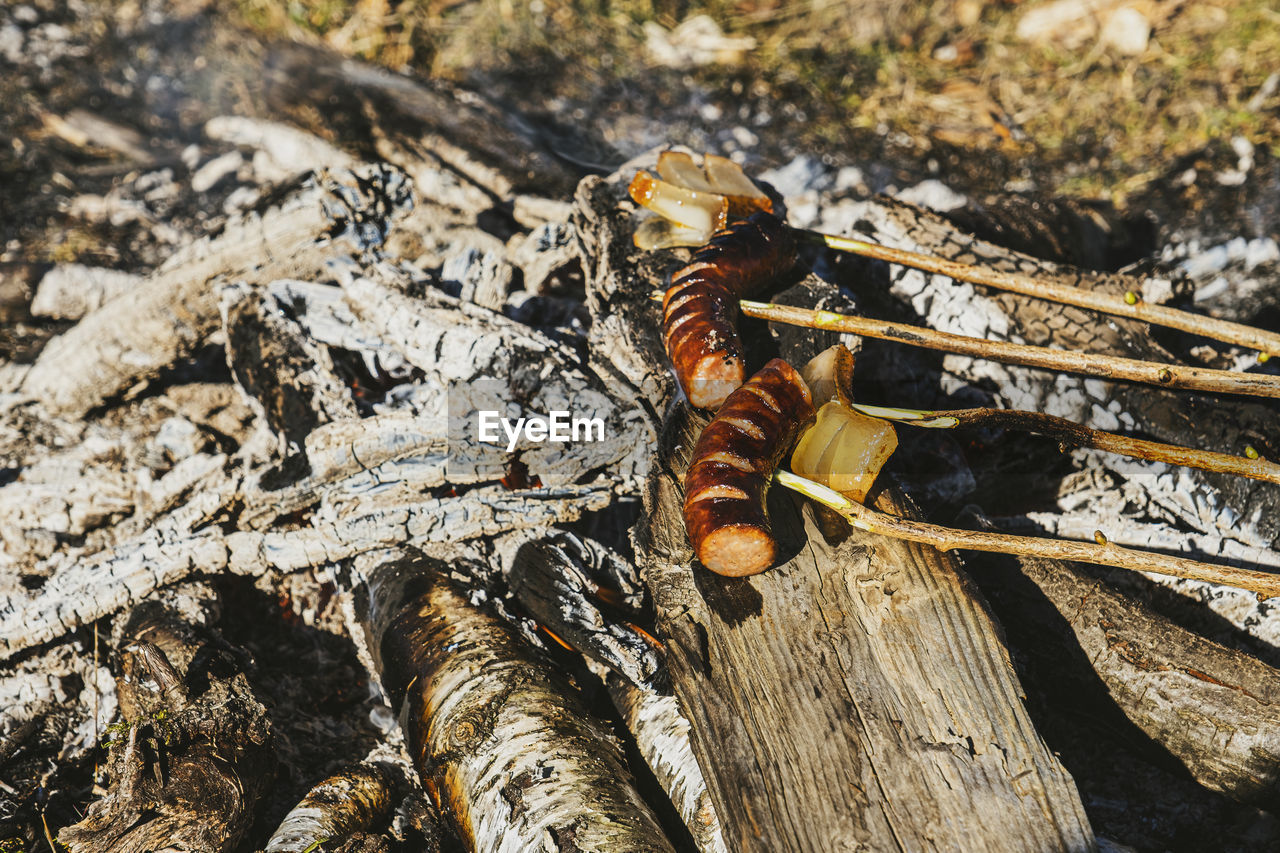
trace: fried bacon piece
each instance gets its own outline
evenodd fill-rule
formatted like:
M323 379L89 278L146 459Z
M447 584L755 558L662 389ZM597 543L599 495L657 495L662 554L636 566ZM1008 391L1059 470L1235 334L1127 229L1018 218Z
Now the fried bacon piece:
M796 244L785 224L771 214L757 213L745 220L732 223L696 252L688 265L676 273L663 301L664 341L678 379L691 404L700 408L716 409L745 379L742 350L736 326L737 302L788 270L795 262Z
M688 535L699 560L708 568L722 575L741 576L760 573L773 565L777 550L766 511L765 495L776 468L814 412L810 392L801 375L782 359L774 359L730 396L697 441L685 482L684 518Z

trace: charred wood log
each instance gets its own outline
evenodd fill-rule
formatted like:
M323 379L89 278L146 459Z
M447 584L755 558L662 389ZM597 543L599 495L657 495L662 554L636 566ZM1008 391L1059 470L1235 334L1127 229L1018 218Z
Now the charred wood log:
M1161 548L1180 542L1183 549L1265 567L1278 565L1276 546L1280 541L1280 488L1260 481L1119 459L1095 452L1077 451L1077 470L1056 491L1059 512L1034 512L1021 517L1021 522L1067 538L1089 538L1099 528L1116 544ZM1040 411L1075 420L1097 429L1125 430L1166 442L1242 454L1251 446L1266 459L1280 458L1274 431L1274 406L1263 403L1175 392L1144 386L1088 380L949 355L941 361L941 388L1004 407ZM902 267L858 265L860 296L879 309L914 312L935 329L1061 348L1164 361L1176 359L1163 344L1174 347L1181 358L1194 363L1192 338L1162 335L1159 343L1145 324L977 287ZM856 231L863 237L882 244L1122 294L1132 282L1104 273L1091 273L1049 263L977 239L924 210L886 200L836 204L820 210L817 225L827 231ZM887 348L878 348L884 359L866 374L867 379L896 389L930 369ZM1258 625L1266 621L1244 593L1207 587L1203 583L1174 581L1169 584L1194 596L1211 598ZM1182 295L1180 282L1147 278L1141 300L1165 303ZM995 518L1003 528L1020 518ZM915 400L929 407L935 400Z
M593 660L647 690L669 689L661 653L654 640L627 620L636 616L617 606L611 607L601 599L602 588L594 570L600 562L621 561L597 543L566 533L562 533L522 545L514 557L508 579L511 592L529 614L558 638ZM621 595L610 588L602 595Z
M512 628L474 606L448 580L449 567L432 559L412 558L382 563L370 575L363 609L369 643L386 688L400 708L412 758L430 792L472 849L485 851L566 850L672 850L656 820L635 789L616 741L606 725L594 717L549 660L523 642Z
M1120 709L1134 724L1183 763L1198 783L1240 801L1275 811L1280 800L1280 672L1252 656L1201 637L1153 611L1138 598L1123 595L1072 563L1022 558L1021 571L1062 615L1080 648ZM1070 643L1072 638L1055 634L1054 641ZM1018 593L1010 588L1006 595L1016 597ZM1025 600L1020 606L1035 611Z
M70 330L49 343L25 376L19 392L42 401L49 411L73 416L82 414L139 379L149 377L204 342L218 325L217 291L210 280L252 278L263 283L282 277L319 273L326 259L318 247L344 234L358 251L378 245L385 236L390 217L409 203L409 189L401 174L385 167L373 167L356 174L319 176L276 207L233 224L221 235L201 240L175 254L142 284L90 314Z
M111 749L113 787L106 797L93 804L82 821L59 832L59 841L73 851L143 851L176 847L214 851L236 850L253 820L255 803L270 781L275 763L270 724L264 707L257 701L243 674L241 657L208 631L184 622L177 612L157 602L147 602L130 613L123 630L122 669L116 684L126 725Z

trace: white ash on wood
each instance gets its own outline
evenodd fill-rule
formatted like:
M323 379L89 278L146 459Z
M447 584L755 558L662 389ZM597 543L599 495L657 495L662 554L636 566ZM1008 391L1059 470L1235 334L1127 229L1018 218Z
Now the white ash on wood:
M386 224L372 226L375 209L402 207L408 203L408 189L399 173L378 170L361 176L320 176L276 208L229 224L224 234L204 239L179 251L141 285L85 317L75 328L49 343L24 378L19 392L42 401L53 412L79 416L134 382L155 373L204 342L218 324L217 291L210 282L257 276L260 282L323 268L322 246L337 236L348 236L358 251L380 244Z

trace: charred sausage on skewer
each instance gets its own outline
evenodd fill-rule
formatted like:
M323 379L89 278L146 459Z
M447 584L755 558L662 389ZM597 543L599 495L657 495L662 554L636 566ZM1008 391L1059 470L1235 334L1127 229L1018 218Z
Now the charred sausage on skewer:
M814 412L810 392L801 375L782 359L774 359L742 386L733 391L697 441L685 482L684 521L698 559L708 568L722 575L739 576L756 574L770 568L778 554L765 507L766 493L776 468Z
M737 302L791 268L796 258L796 243L784 223L772 214L760 213L731 224L693 255L691 262L676 274L663 299L664 341L678 379L693 406L711 409L719 407L734 389L742 385L745 375L742 349L736 326Z

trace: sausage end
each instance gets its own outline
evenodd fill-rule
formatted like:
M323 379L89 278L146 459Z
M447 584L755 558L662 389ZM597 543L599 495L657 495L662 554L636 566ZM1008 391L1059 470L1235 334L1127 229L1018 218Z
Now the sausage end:
M710 531L702 541L698 556L705 567L724 576L740 577L758 574L770 568L776 559L776 543L769 531L753 526L727 526Z
M745 371L741 361L738 357L721 352L717 352L701 357L689 377L689 386L685 389L691 405L698 408L714 410L719 408L731 393L744 383Z

